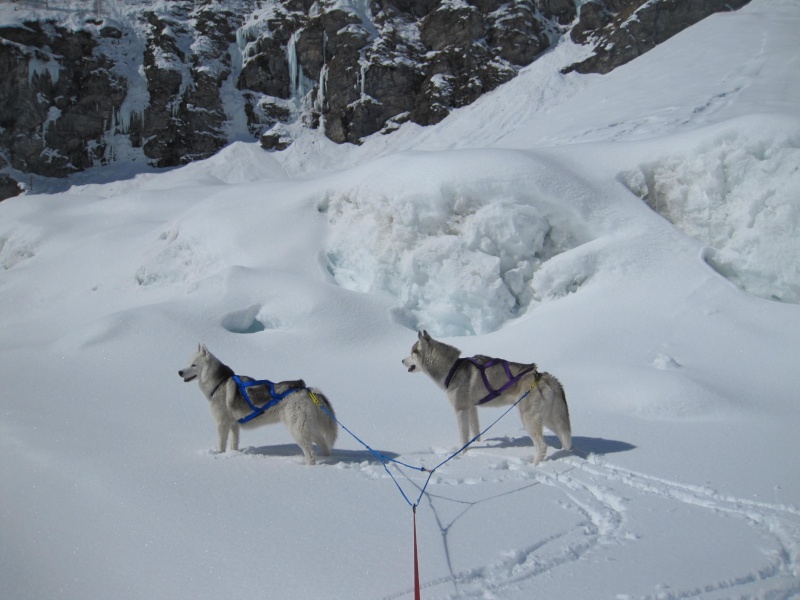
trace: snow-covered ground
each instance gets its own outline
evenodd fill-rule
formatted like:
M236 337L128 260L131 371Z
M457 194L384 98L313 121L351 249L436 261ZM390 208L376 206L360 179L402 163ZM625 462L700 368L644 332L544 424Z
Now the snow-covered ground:
M329 395L343 424L376 449L414 465L433 467L457 447L456 421L442 393L426 377L408 374L401 364L421 327L464 350L536 363L562 380L571 406L575 452L550 449L548 460L533 468L531 443L514 412L503 418L471 451L436 470L417 511L422 598L528 599L533 598L787 598L800 596L800 385L800 41L800 6L794 0L756 0L737 13L715 15L606 77L556 74L581 50L562 44L511 82L432 128L405 125L392 136L375 136L360 147L336 146L312 132L281 154L265 155L256 144L234 144L212 159L169 172L78 186L60 194L19 197L0 203L0 595L1 599L204 598L380 599L412 597L412 511L380 463L344 430L331 458L307 468L299 449L280 425L243 433L243 452L213 453L217 437L203 396L177 376L200 340L239 373L274 380L303 378ZM401 487L414 499L427 474L391 467ZM488 407L480 412L485 426L501 412Z

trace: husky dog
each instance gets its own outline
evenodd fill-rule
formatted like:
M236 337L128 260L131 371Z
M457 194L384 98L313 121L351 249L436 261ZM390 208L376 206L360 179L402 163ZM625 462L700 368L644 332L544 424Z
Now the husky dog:
M427 332L418 333L418 341L413 345L410 355L402 361L409 372L423 371L444 390L455 411L462 445L466 446L472 437L477 437L480 432L477 406L483 404L490 406L511 405L525 393L530 392L519 404L521 419L535 446L534 465L545 459L547 447L543 437L543 424L556 434L565 450L571 449L571 430L568 408L563 388L559 381L549 373L539 372L535 364L523 364L482 356L461 359L459 349L433 339Z
M245 388L253 405L260 408L286 393L283 398L260 414L249 406L234 378L234 372L213 355L202 343L191 360L189 367L179 370L178 374L186 382L197 379L201 390L209 401L212 416L217 426L219 453L225 452L229 434L231 434L231 450L238 450L240 426L248 429L282 421L301 448L308 464L312 466L316 462L311 443L316 443L324 456L329 455L337 437L338 429L337 423L330 415L334 415L333 407L325 396L317 389L307 388L302 380L279 382L271 385L256 385ZM318 401L331 414L327 414L315 403ZM241 376L241 382L251 382L252 378Z

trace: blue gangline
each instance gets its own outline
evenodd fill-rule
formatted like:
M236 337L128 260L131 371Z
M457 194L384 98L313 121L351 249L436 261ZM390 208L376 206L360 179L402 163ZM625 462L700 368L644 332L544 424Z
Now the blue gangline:
M424 467L410 465L401 461L388 457L372 448L364 442L344 425L326 408L320 404L319 407L324 412L357 441L378 459L395 484L405 501L414 509L418 506L435 471L454 458L459 454L466 449L504 417L526 397L530 394L531 390L528 390L512 405L487 427L459 449L437 465L432 469L428 469ZM428 473L428 478L423 486L415 503L411 502L395 477L389 469L387 463L391 462L415 470Z

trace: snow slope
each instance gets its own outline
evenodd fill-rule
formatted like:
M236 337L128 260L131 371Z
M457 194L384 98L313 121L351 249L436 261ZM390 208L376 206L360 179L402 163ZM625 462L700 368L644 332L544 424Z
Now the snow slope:
M243 433L243 451L214 454L215 432L200 392L177 376L200 340L239 373L278 380L301 377L330 396L341 422L374 448L409 463L433 468L456 448L456 421L441 392L423 376L411 376L400 365L421 326L465 351L534 362L563 380L571 406L575 452L550 448L548 460L533 468L531 443L515 414L506 415L471 451L436 470L417 511L422 598L787 598L800 596L800 503L797 366L800 362L800 308L797 304L800 202L799 6L791 0L756 0L738 13L715 15L607 76L557 75L580 49L561 45L509 83L430 129L406 124L392 136L376 136L357 148L335 146L312 133L283 153L267 156L256 145L234 144L212 159L173 171L73 187L65 193L16 198L0 203L0 597L12 599L161 598L412 598L412 511L378 460L343 430L333 456L310 468L282 426ZM428 475L391 467L400 486L414 499ZM502 413L488 407L480 412L485 426Z

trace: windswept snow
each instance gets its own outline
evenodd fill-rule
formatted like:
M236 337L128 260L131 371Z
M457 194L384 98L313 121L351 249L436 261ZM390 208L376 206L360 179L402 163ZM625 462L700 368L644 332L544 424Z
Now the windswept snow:
M416 512L423 599L702 599L800 597L800 480L797 475L799 405L795 372L800 361L800 184L798 179L800 127L800 7L793 0L755 0L739 12L713 16L605 77L557 73L583 50L564 43L505 85L428 129L404 123L392 136L375 135L359 147L338 146L310 131L284 152L268 155L255 144L235 143L213 158L171 171L108 179L107 173L84 173L66 193L20 197L0 202L0 598L23 600L259 597L303 599L413 598L412 513L380 461L344 430L331 457L310 468L282 425L242 433L242 452L213 453L217 433L197 386L176 376L200 341L241 374L276 380L301 378L328 394L342 423L374 449L410 464L432 469L454 451L458 440L454 416L442 392L423 375L409 375L401 364L421 327L472 355L480 353L536 363L562 380L571 406L574 452L564 452L553 435L547 460L534 469L532 444L512 411L467 452L436 470ZM417 497L429 474L390 467L408 497ZM488 407L480 412L484 427L501 414Z

